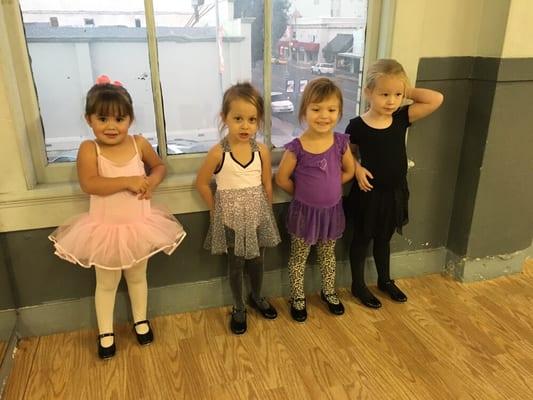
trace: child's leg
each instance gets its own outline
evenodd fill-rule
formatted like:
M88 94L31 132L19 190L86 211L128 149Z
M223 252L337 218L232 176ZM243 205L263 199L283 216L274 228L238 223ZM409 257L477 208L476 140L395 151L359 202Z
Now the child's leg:
M107 333L113 333L113 316L116 292L121 278L121 270L108 270L96 267L95 266L96 279L95 302L95 306L98 326L100 334ZM101 339L101 345L104 347L108 347L112 345L114 341L114 337L105 337Z
M350 251L350 261L352 277L352 292L360 292L366 285L364 276L364 272L365 262L367 252L370 242L371 238L365 237L363 235L359 235L355 233L351 244Z
M390 279L390 241L391 237L386 238L374 238L373 250L373 254L377 269L378 275L378 288L388 294L394 301L403 302L407 301L407 296L396 286L394 281Z
M317 242L317 254L321 272L322 281L321 285L323 294L327 296L335 293L335 278L336 270L335 247L336 240L327 240L329 241ZM331 302L335 304L339 304L339 300L335 297Z
M263 260L262 256L251 259L245 260L245 264L250 281L251 287L251 293L255 300L261 299L261 291L262 287L264 270L263 265Z
M304 280L305 264L310 251L310 245L305 243L304 239L291 235L291 250L288 265L290 285L290 296L291 300L300 299L305 299L304 288ZM293 302L292 305L297 310L305 308L305 303L302 301Z
M245 307L243 295L243 272L245 263L245 259L242 257L235 256L234 249L230 247L228 250L228 258L229 276L230 286L232 294L234 301L235 309L239 311L244 311Z
M261 249L261 256L253 259L249 259L245 261L245 264L251 285L251 298L250 303L252 307L257 308L266 319L273 319L277 317L277 313L274 307L268 302L266 298L261 296L261 291L262 287L264 270L263 265L263 249Z
M325 241L317 242L317 249L318 261L320 266L322 281L321 297L327 304L329 310L332 314L339 315L344 314L344 307L340 301L335 291L336 260L335 257L335 240L329 240Z
M373 255L378 275L378 283L385 283L390 281L390 239L384 238L380 238L376 237L373 241Z
M134 322L142 321L146 320L147 308L147 296L148 292L146 272L148 259L141 262L128 269L124 270L124 276L126 280L130 299L133 318ZM135 328L137 333L142 334L146 333L150 330L148 324L142 324L135 326Z
M366 286L364 274L366 255L371 238L366 237L362 235L357 235L357 232L352 241L350 249L350 260L352 276L352 284L351 288L352 294L360 299L363 305L372 308L377 308L381 307L381 303Z

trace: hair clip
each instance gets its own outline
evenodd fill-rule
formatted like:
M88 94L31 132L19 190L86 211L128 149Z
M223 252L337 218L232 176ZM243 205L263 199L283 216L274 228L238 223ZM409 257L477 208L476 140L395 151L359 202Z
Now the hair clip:
M122 87L123 85L121 81L116 80L112 82L108 76L104 74L97 76L95 84L96 83L98 85L102 85L109 84Z

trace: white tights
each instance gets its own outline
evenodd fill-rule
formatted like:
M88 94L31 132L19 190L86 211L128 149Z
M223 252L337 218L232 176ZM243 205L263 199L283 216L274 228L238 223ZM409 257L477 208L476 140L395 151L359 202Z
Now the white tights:
M95 267L96 281L95 304L99 333L109 333L113 332L113 317L116 293L122 274L122 270L109 270ZM147 305L147 281L146 277L147 263L147 259L128 269L123 270L127 285L130 299L133 318L134 322L142 321L146 319ZM101 340L102 346L107 347L113 343L113 337L106 337ZM139 334L148 332L148 327L145 323L136 328Z

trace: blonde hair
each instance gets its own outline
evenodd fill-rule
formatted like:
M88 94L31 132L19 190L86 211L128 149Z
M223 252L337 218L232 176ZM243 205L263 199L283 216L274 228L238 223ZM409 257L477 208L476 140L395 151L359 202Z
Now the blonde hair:
M230 106L232 101L240 99L252 104L256 108L258 124L259 128L261 128L263 124L264 114L264 104L262 96L254 86L248 82L241 82L243 83L238 83L228 88L223 95L222 106L220 114L221 120L219 126L220 133L224 129L225 125L224 121L230 111Z
M332 96L336 96L339 102L339 121L342 117L343 103L343 97L340 88L331 80L327 78L317 78L308 83L305 88L301 99L298 117L300 124L305 118L306 110L310 103L318 103Z
M365 83L365 88L368 88L369 90L373 90L376 84L377 80L381 77L386 75L391 76L397 77L398 79L402 80L406 89L410 86L409 80L405 71L402 65L397 61L393 59L379 59L369 67L366 78Z

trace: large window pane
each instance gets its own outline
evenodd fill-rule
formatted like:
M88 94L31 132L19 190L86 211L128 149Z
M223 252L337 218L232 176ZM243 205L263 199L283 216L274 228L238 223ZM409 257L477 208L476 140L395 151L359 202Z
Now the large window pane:
M329 76L342 90L344 101L343 117L336 127L338 131L343 132L349 121L359 110L360 92L360 80L363 62L366 20L367 0L318 0L314 1L302 0L273 0L272 39L273 46L272 63L272 144L278 148L300 134L306 128L299 124L297 116L302 92L308 82L318 76ZM280 38L274 37L274 33L278 28L280 18L289 3L287 27Z
M112 79L121 81L131 94L134 102L136 119L129 132L142 132L155 144L155 127L145 26L143 0L123 0L105 1L83 0L62 1L42 0L21 0L20 2L33 75L36 87L45 138L47 157L50 162L74 161L80 141L94 136L83 119L85 95L100 74L109 75Z
M174 0L154 0L157 30L160 78L162 86L167 140L169 154L205 152L221 138L218 129L220 107L223 93L232 84L242 81L252 81L252 65L261 66L263 43L262 31L258 36L253 31L263 20L263 1L216 0ZM176 18L165 18L167 14L176 15ZM262 68L259 74L262 82ZM256 80L255 85L261 89Z

